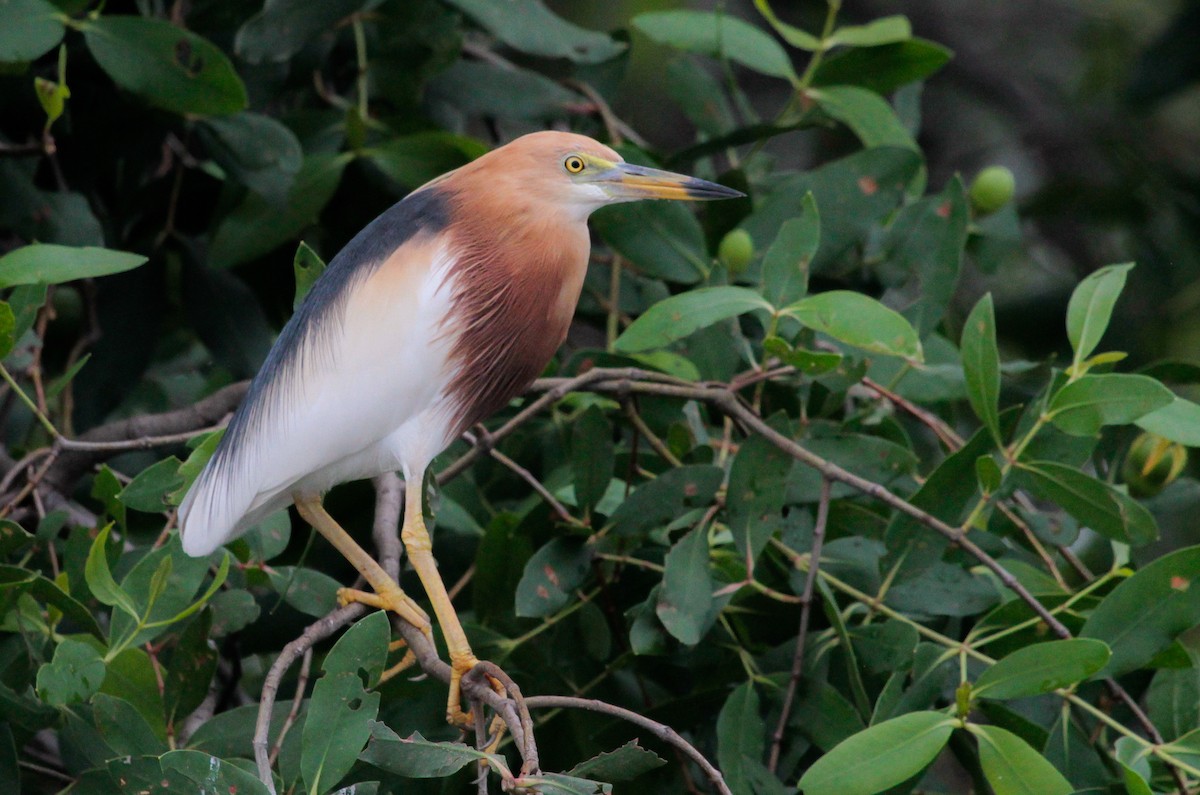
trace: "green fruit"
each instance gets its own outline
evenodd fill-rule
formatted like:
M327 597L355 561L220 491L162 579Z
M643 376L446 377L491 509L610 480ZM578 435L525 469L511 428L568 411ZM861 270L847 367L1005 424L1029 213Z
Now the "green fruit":
M987 215L1001 208L1012 199L1015 189L1015 179L1013 174L1008 168L1001 166L991 166L981 170L972 183L969 190L969 198L972 206L978 215Z
M1142 498L1154 496L1177 478L1186 465L1188 456L1186 448L1179 444L1150 433L1142 433L1133 442L1125 459L1122 469L1123 478L1131 495Z
M742 229L734 229L725 235L718 246L718 261L732 274L740 274L746 270L754 254L754 248L753 241L749 233Z

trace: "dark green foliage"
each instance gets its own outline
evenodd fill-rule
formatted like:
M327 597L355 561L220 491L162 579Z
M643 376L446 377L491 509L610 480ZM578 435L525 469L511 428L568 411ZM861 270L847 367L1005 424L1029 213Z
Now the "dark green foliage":
M670 727L721 772L734 795L906 792L1163 792L1200 777L1200 551L1193 528L1200 492L1180 446L1200 446L1199 365L1175 360L1148 366L1150 327L1189 316L1194 239L1194 174L1125 172L1147 149L1105 126L1103 162L1072 181L1122 177L1110 196L1070 184L1029 189L1040 169L1021 136L1001 139L1013 167L968 161L957 144L967 100L925 100L945 87L1001 79L957 67L947 46L912 36L920 11L850 24L837 4L633 4L471 0L271 0L258 4L0 0L0 789L24 792L267 793L252 746L269 669L306 626L331 614L356 572L283 510L205 560L183 554L173 514L274 338L335 253L368 222L415 188L526 131L553 126L604 139L630 160L715 179L748 195L722 204L628 203L595 213L596 248L570 339L532 396L577 376L591 381L508 429L528 395L472 431L485 452L457 469L461 441L436 462L427 487L436 554L477 654L502 666L526 694L594 697ZM531 710L543 771L527 769L511 741L492 749L445 726L445 687L435 671L384 674L403 659L387 616L376 610L302 650L262 718L276 792L467 792L482 769L490 787L555 795L717 791L673 735L583 709ZM1149 106L1196 79L1186 34L1189 9L1142 52L1128 92ZM1090 213L1103 224L1103 255L1149 262L1104 266L1089 247L1068 280L1051 236L1032 224ZM333 490L328 508L365 545L374 519L371 488L357 483ZM1121 481L1140 468L1166 473L1151 494ZM968 192L958 172L1004 178ZM403 572L400 585L422 603L420 583ZM1105 79L1089 64L1087 98Z

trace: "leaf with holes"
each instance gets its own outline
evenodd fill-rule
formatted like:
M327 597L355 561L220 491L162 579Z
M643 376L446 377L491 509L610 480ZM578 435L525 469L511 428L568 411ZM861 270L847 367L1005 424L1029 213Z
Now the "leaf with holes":
M667 763L654 752L639 746L637 738L610 752L603 752L588 760L580 763L566 773L570 776L609 782L627 781Z
M246 89L229 59L219 48L207 40L162 19L117 15L104 15L81 24L87 46L103 70L122 88L141 97L154 106L180 114L221 115L236 113L247 105Z
M358 672L340 671L335 673L328 673L319 680L314 688L303 730L302 744L301 771L308 791L326 792L350 771L371 735L371 725L378 712L380 697L378 692L367 692Z

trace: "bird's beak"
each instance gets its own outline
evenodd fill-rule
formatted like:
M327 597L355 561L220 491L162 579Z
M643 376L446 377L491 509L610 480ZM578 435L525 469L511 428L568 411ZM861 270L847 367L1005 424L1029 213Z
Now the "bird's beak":
M698 200L709 200L742 197L743 193L712 182L667 171L624 163L618 163L599 175L595 182L615 201L627 201L645 199Z

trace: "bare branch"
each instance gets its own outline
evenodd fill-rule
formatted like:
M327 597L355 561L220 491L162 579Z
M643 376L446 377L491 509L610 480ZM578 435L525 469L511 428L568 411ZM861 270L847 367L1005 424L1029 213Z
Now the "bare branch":
M705 773L717 791L723 795L733 795L720 771L695 748L669 726L657 722L629 710L597 700L563 696L543 695L526 698L526 703L531 709L544 708L562 708L587 710L611 716L627 721L652 732L654 736L678 749L699 766Z

